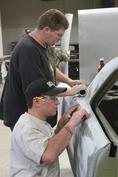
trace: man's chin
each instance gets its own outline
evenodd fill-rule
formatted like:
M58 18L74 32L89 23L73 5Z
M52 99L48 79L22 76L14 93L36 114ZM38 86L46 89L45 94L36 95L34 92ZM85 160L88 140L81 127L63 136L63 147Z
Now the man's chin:
M51 115L54 116L56 115L56 111L54 114Z
M55 116L57 114L58 110L56 108L54 112L54 109L53 111L48 113L48 117Z

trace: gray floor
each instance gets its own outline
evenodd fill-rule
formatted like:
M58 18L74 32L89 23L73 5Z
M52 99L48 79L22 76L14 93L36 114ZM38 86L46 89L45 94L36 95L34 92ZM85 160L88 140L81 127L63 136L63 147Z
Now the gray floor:
M9 177L9 173L10 157L10 147L11 137L11 133L10 129L4 126L2 121L0 119L0 177ZM66 149L60 157L60 161L61 173L61 177L73 177L72 171L71 170L70 165L66 151Z
M10 129L5 127L5 125L4 127L1 120L0 122L0 177L7 177L9 176L9 172L10 156L10 152L9 154L10 150L10 146L11 134Z

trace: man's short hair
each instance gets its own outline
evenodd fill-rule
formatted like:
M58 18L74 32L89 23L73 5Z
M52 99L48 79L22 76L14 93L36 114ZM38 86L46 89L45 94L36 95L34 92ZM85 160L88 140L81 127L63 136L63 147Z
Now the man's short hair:
M47 11L40 16L37 22L37 28L41 30L45 27L47 26L51 29L54 30L58 30L62 28L66 30L68 28L69 24L68 20L67 19L64 14L60 11L56 9L51 9Z

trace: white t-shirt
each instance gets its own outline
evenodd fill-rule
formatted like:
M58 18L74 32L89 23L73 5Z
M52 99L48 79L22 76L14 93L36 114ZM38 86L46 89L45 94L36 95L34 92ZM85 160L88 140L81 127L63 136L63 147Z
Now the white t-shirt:
M40 164L41 157L46 148L48 143L48 139L54 135L54 131L50 125L45 121L43 121L34 117L27 113L24 113L19 119L14 128L12 136L11 153L11 177L59 177L59 163L58 158L54 163L48 164L44 164L42 163Z

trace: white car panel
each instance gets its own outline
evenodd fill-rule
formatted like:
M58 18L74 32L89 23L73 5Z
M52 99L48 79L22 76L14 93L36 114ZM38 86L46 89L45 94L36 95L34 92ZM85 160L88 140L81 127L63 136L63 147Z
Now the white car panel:
M118 154L117 150L118 144L118 116L116 116L116 126L114 129L114 124L110 124L109 120L109 116L110 115L106 116L101 108L101 104L105 100L106 107L108 102L114 100L118 100L117 94L114 96L107 94L114 90L111 90L115 83L117 89L118 71L118 57L108 62L104 67L96 76L90 84L87 90L86 97L80 97L76 95L72 97L66 97L64 100L64 106L63 108L65 112L71 105L78 103L83 107L92 115L86 120L81 122L77 128L76 126L75 132L72 138L68 148L68 152L73 172L75 177L118 177ZM100 167L100 163L104 168L106 165L106 171ZM111 162L113 167L109 169ZM112 112L115 110L107 110ZM114 117L112 117L112 118L114 122ZM101 172L98 171L101 168ZM116 109L117 111L117 106Z

